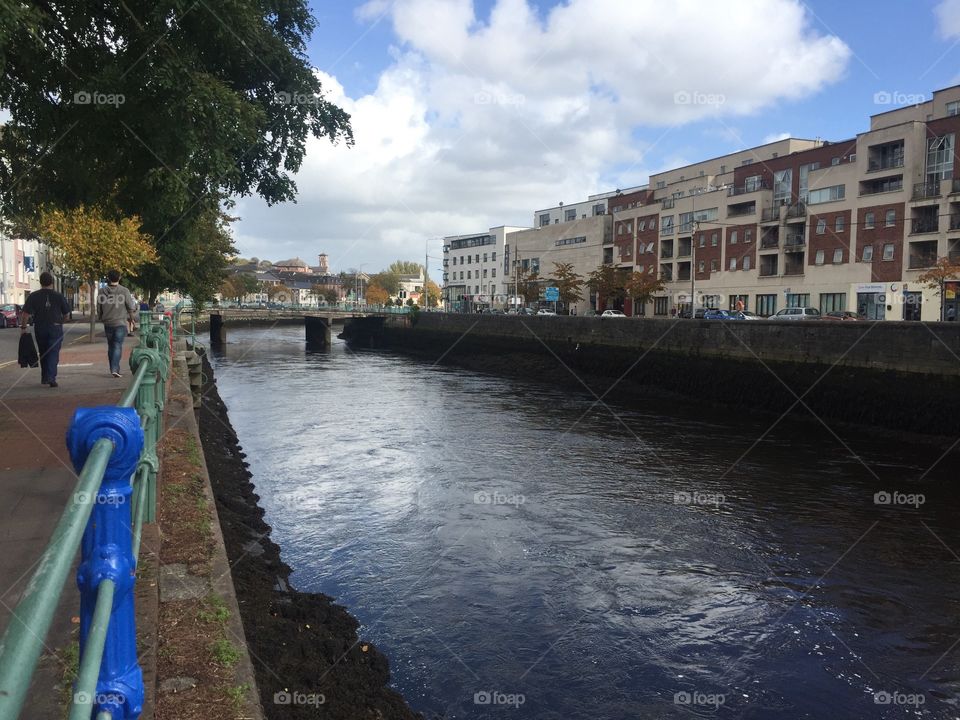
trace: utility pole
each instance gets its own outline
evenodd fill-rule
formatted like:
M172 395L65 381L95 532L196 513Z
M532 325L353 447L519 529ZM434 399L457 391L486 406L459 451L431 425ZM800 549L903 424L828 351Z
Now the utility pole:
M691 239L691 285L690 304L691 320L695 319L694 300L695 292L696 259L697 233L699 230L700 222L694 219L694 230Z

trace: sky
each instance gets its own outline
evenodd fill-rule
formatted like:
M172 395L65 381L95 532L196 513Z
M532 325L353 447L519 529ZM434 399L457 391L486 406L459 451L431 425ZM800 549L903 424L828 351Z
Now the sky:
M929 99L933 90L960 84L960 0L725 0L674 0L669 3L640 0L381 0L356 2L311 0L318 26L307 49L329 99L351 113L356 145L348 147L312 138L297 178L298 201L269 207L257 198L238 199L234 235L241 256L277 260L298 256L313 264L321 251L329 255L332 269L374 272L399 259L421 261L428 255L431 277L439 277L443 236L479 232L498 225L530 226L535 210L585 200L589 194L646 184L650 174L787 137L845 140L869 128L869 115Z

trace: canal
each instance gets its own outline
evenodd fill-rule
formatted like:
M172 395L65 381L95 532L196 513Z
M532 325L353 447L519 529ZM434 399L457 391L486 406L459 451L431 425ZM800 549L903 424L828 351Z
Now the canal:
M362 636L376 643L390 659L394 687L429 718L769 718L955 718L960 716L960 507L956 453L939 460L944 449L790 416L770 430L775 419L663 400L630 406L596 404L589 393L443 367L387 353L352 351L338 341L328 353L306 352L301 326L229 331L229 345L213 355L219 389L244 450L266 515L297 588L331 594L360 620Z

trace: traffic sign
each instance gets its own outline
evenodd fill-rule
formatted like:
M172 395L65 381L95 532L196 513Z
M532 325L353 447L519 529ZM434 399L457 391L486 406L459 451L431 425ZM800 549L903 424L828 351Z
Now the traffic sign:
M545 301L559 301L559 289L556 287L547 287L545 290Z

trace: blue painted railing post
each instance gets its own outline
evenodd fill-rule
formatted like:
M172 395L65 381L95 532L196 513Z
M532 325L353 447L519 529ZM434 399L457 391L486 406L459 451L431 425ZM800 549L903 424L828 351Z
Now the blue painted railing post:
M144 687L137 654L133 591L137 559L132 556L131 479L144 445L144 434L135 408L103 407L77 409L67 434L67 444L74 467L79 472L97 439L109 438L115 445L97 496L77 500L94 504L81 544L81 563L76 574L81 596L80 649L82 658L96 603L99 584L105 579L112 580L115 586L112 609L93 706L96 714L103 711L109 712L113 720L136 719L142 711Z

